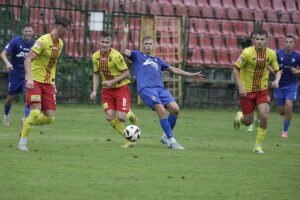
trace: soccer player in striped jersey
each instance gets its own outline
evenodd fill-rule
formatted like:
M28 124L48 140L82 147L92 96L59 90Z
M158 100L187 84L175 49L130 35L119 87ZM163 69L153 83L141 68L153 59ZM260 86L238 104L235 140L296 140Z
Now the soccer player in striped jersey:
M234 128L239 129L241 123L247 126L253 123L254 113L255 108L257 109L260 116L260 123L257 129L257 133L255 145L253 151L257 153L264 153L262 149L262 143L267 131L267 124L270 100L268 92L268 80L269 76L268 65L271 65L275 73L275 79L272 83L272 87L278 88L279 81L281 76L281 72L277 62L276 53L272 50L266 47L268 35L266 31L262 30L258 30L256 34L255 46L244 49L242 53L236 62L233 68L233 75L237 84L240 97L240 104L242 112L241 111L237 112L234 122Z
M26 103L31 109L29 116L26 119L23 124L20 141L17 149L23 151L30 151L27 147L27 140L33 125L38 125L47 124L53 122L55 118L56 103L55 94L55 81L56 67L59 56L63 48L63 38L68 34L71 23L69 20L63 17L56 18L54 29L51 32L40 37L34 44L25 60L26 84Z
M128 119L133 124L137 124L137 119L133 112L130 109L131 102L130 91L128 84L130 83L129 76L130 78L130 73L127 66L121 53L111 47L112 43L112 39L110 34L106 32L102 32L100 39L100 49L93 54L92 59L94 68L93 83L93 90L90 96L91 100L95 100L97 95L99 84L100 75L101 75L102 85L102 103L106 116L106 118L115 130L123 137L123 133L125 128L123 123ZM136 142L132 142L126 141L122 147L132 147L136 145Z
M128 24L125 24L124 29L123 37L121 45L121 53L127 56L132 60L137 81L137 89L140 96L146 105L157 113L160 121L160 124L164 132L160 140L160 142L164 144L171 149L184 150L184 147L179 144L176 140L173 134L173 129L175 126L177 121L177 117L179 113L179 107L171 94L164 86L162 80L162 71L167 71L173 74L178 75L194 78L198 81L203 79L204 75L200 72L193 73L187 72L178 68L173 67L165 62L159 57L152 57L151 54L154 47L154 41L152 37L146 36L142 41L143 52L132 50L126 49L126 45L129 29ZM167 109L171 113L167 116Z
M1 53L0 56L6 65L7 70L9 71L8 80L8 94L5 100L4 105L4 115L3 126L9 126L10 122L10 111L12 106L12 102L16 95L21 92L25 94L26 87L25 78L24 61L30 49L34 43L34 39L32 39L33 32L32 25L28 24L24 26L23 31L22 30L23 35L14 38L9 42ZM25 105L25 118L29 116L30 108ZM10 62L8 59L6 54L10 51L11 55Z
M285 47L282 49L276 51L278 63L283 73L279 83L279 88L274 90L274 94L276 101L277 107L280 114L284 116L283 126L281 134L281 137L286 138L288 137L288 130L292 117L292 111L294 102L296 101L298 89L298 81L297 76L300 72L300 54L294 50L295 46L295 39L292 35L288 35L285 40Z

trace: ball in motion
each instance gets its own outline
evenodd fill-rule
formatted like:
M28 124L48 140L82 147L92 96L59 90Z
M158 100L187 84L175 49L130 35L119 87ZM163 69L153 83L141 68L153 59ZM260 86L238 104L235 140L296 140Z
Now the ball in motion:
M126 127L124 131L124 136L128 141L133 142L137 141L141 136L141 132L139 127L135 125L130 125Z

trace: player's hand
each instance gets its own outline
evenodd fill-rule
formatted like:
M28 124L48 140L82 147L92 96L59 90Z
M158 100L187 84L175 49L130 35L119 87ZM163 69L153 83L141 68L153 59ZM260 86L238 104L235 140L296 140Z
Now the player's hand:
M123 29L124 33L128 33L129 31L129 25L126 23L124 23L124 28Z
M299 73L299 70L295 68L292 68L290 69L293 74L295 74Z
M31 89L35 88L34 87L34 83L32 79L28 79L26 83L26 88Z
M97 97L97 93L96 92L92 92L90 95L90 99L94 101L96 98Z
M12 64L10 63L9 62L6 66L7 70L12 71L14 69Z
M271 86L274 88L278 88L279 86L279 81L276 81L276 80L272 82Z
M103 86L108 88L113 84L114 84L113 80L106 80L108 81L103 81L102 84Z
M243 87L239 88L239 94L241 98L246 98L247 97L247 93Z
M191 78L192 76L195 80L196 78L197 83L198 82L204 79L205 78L204 74L200 73L202 72L201 71L194 73L192 73L192 74Z

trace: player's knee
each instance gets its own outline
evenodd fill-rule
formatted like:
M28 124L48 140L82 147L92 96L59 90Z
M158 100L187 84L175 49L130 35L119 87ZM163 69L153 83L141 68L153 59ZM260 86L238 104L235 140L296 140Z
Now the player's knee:
M124 116L117 116L117 119L122 122L125 122L126 120L126 115Z

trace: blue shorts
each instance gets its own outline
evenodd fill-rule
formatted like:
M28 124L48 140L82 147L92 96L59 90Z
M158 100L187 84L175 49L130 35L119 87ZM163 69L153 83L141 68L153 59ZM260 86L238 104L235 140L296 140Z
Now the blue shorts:
M9 79L8 82L8 90L7 94L10 95L15 95L22 92L23 93L25 94L26 88L26 81L22 79L21 80Z
M285 100L289 100L296 101L297 97L298 87L297 85L292 85L294 86L287 86L278 88L274 90L274 94L276 101L276 105L279 106L285 105Z
M139 93L139 94L141 98L147 106L154 110L154 105L157 104L162 104L165 106L171 102L175 102L174 98L168 90L164 88L143 88Z

